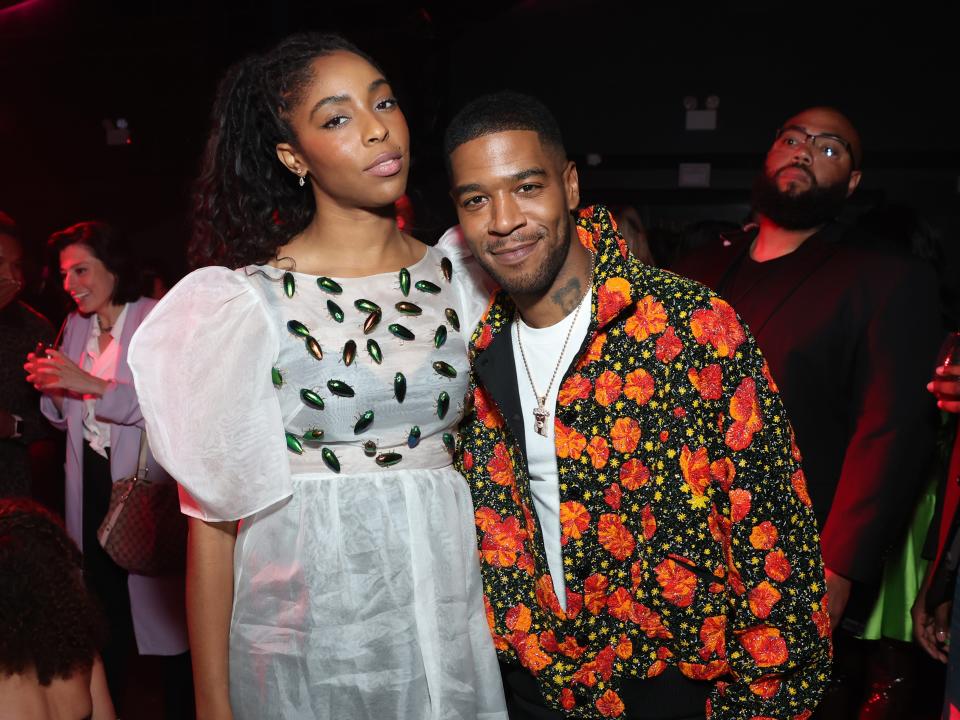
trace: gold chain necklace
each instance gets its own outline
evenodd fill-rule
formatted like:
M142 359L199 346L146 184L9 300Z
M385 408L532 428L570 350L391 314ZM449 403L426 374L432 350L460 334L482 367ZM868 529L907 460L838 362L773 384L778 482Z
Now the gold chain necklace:
M591 254L591 263L589 275L590 281L587 289L579 300L570 326L568 330L557 362L546 390L542 396L537 391L525 354L521 339L520 328L520 323L515 321L517 341L521 354L522 361L532 390L537 401L537 406L532 410L535 420L535 432L540 435L546 437L546 421L550 413L546 408L546 401L563 360L563 357L584 300L591 289L594 267L595 255Z

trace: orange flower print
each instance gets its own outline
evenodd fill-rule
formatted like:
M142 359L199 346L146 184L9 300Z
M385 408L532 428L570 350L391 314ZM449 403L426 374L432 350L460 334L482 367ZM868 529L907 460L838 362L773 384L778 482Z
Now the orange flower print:
M569 688L562 688L560 696L560 703L563 708L568 711L573 709L576 705L575 698L571 689Z
M795 435L791 426L789 430L790 432L791 455L798 463L802 461L802 457L798 446L796 443Z
M765 625L759 625L744 632L739 639L740 643L753 659L759 668L771 667L783 664L787 661L789 655L786 643L778 629Z
M548 609L558 617L563 617L564 613L557 597L553 585L551 575L546 574L537 579L535 595L541 608Z
M721 398L722 394L722 369L720 365L716 364L712 364L705 367L699 371L695 368L688 369L688 378L701 397L707 400L716 400Z
M539 640L541 647L548 652L559 652L559 645L556 640L555 634L553 630L549 630L540 633Z
M699 652L700 656L704 661L714 655L721 659L726 658L725 638L727 617L724 615L706 617L699 633L700 640L703 644Z
M572 682L578 682L592 688L596 684L598 676L605 681L608 681L612 675L613 666L616 656L614 649L609 645L599 652L594 660L584 663L581 667L572 677Z
M831 632L831 626L828 608L828 595L824 594L819 603L819 607L812 613L811 618L817 629L820 638L825 638L829 636Z
M692 603L697 585L697 578L694 573L682 565L669 558L657 565L655 569L657 580L661 587L663 597L672 604L679 607L687 607Z
M622 484L627 490L634 491L646 484L650 476L649 470L639 459L631 459L624 463L620 469L620 480Z
M626 375L625 379L624 396L642 406L648 402L654 393L655 385L653 377L645 369L639 368L632 371Z
M597 377L594 397L597 403L605 408L610 405L618 399L621 393L623 382L621 378L613 371L607 370Z
M607 338L607 333L599 333L592 340L587 352L577 364L577 369L581 369L592 363L600 360L603 356L604 348Z
M665 364L673 361L683 348L683 344L676 335L673 326L667 328L663 335L657 340L655 350L655 355L660 362Z
M622 497L622 491L618 483L614 483L604 491L604 501L610 508L616 511L620 509Z
M481 551L484 561L491 565L498 567L508 567L514 565L518 556L523 548L526 532L521 529L519 520L512 516L501 522L493 523L484 534L481 543Z
M480 350L486 349L490 344L492 342L493 336L492 330L489 324L484 323L481 329L480 334L475 344L475 347Z
M497 484L507 486L513 486L515 483L515 479L512 459L511 459L505 443L500 442L493 448L493 456L487 465L486 468L492 481Z
M522 552L516 563L516 567L533 577L535 569L532 555L527 552Z
M578 224L576 227L578 238L583 246L592 252L596 253L596 247L595 243L597 238L594 234L585 228Z
M522 603L520 603L509 610L505 617L505 623L510 630L515 631L528 632L531 626L531 610Z
M749 514L751 507L751 493L744 489L735 489L730 491L729 495L731 506L730 520L735 523L742 520Z
M473 516L478 528L485 532L491 528L495 524L499 522L503 519L497 511L492 508L482 507L477 509Z
M620 638L615 648L615 652L618 658L625 660L633 656L633 646L631 641L626 634L621 634Z
M791 566L785 554L781 550L777 549L768 553L764 562L764 568L767 576L776 582L785 582L791 574L792 570Z
M567 603L566 610L567 619L573 619L578 615L583 606L583 594L574 592L567 587L566 592Z
M608 278L599 289L596 302L597 306L597 322L602 328L631 303L631 287L629 281L621 277Z
M609 456L609 448L605 439L599 436L594 436L587 447L587 452L591 459L592 466L596 469L601 469L606 466Z
M781 593L768 582L765 580L750 590L748 594L748 601L751 612L759 619L766 619L770 614L774 605L781 599Z
M638 301L635 313L625 322L624 331L638 342L645 340L649 337L663 332L666 327L667 316L663 305L651 295L647 295Z
M685 445L681 448L680 459L681 472L684 479L695 497L703 496L711 480L709 461L706 448L702 447L693 452Z
M504 422L499 412L482 389L478 387L474 392L474 403L478 419L489 429L493 429L504 426Z
M771 391L775 393L779 393L779 389L771 373L766 359L764 359L762 365L761 371L763 376L767 382Z
M617 560L623 561L633 553L636 542L630 531L623 524L618 514L605 514L600 516L598 524L598 539L601 545Z
M769 700L775 696L780 689L783 681L779 678L774 676L772 677L764 677L752 682L749 686L751 692L761 698Z
M643 534L646 540L650 540L655 534L657 525L655 517L649 504L646 504L641 511L641 521Z
M540 671L552 663L552 658L540 648L537 635L520 632L515 632L511 637L511 643L514 647L521 664L528 669L535 675Z
M711 463L710 468L711 476L716 480L723 491L728 492L736 475L735 467L731 459L726 457Z
M562 406L568 406L578 400L583 400L589 398L591 390L591 385L590 380L578 374L570 377L562 384L558 393L558 404Z
M812 502L807 489L805 475L802 469L798 469L791 477L791 483L794 490L801 502L808 507L812 506Z
M619 717L624 713L625 707L619 696L612 690L608 689L595 703L598 710L603 717Z
M747 376L740 384L730 402L730 414L734 421L727 430L725 441L730 448L737 451L742 450L749 446L754 433L764 427L756 392L755 381Z
M572 659L579 659L586 651L586 647L579 645L573 636L567 635L562 643L558 644L557 651Z
M622 621L626 621L631 618L634 605L634 601L630 592L621 586L607 597L607 609L610 615Z
M663 673L667 667L667 663L662 660L655 660L649 667L646 673L646 677L649 679L653 678Z
M720 357L734 357L736 348L746 340L746 335L732 307L721 299L715 297L710 300L712 309L702 309L694 311L690 320L690 327L697 342L702 345L708 343L714 347Z
M730 531L731 523L730 519L721 514L714 504L708 516L708 527L714 541L720 544L725 553L730 543Z
M678 663L678 668L683 675L691 679L705 681L712 680L728 672L729 668L728 663L722 659L704 664L681 662Z
M635 603L633 609L631 620L637 624L649 638L660 638L669 639L673 636L662 623L660 615L641 603Z
M610 435L614 449L622 453L629 453L635 450L639 442L641 434L639 423L634 418L620 418L615 421L612 429Z
M755 549L762 550L769 550L774 547L778 538L778 532L775 526L769 521L764 521L753 527L750 537L751 544Z
M597 615L605 608L607 595L608 580L604 575L598 574L593 574L584 581L584 591L583 596L584 604L593 615Z
M563 424L560 420L555 418L555 445L558 458L566 458L579 459L587 444L586 438L582 434L571 428Z
M474 463L474 459L472 453L468 451L464 451L463 460L463 467L465 471L469 471L473 469Z
M581 503L574 501L568 501L560 504L559 513L562 535L574 539L580 539L583 533L589 526L591 518L587 510Z

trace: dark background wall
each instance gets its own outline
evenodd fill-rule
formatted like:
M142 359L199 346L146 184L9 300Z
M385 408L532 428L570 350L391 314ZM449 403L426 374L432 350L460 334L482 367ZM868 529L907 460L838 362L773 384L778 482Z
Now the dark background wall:
M339 29L377 57L397 84L416 142L411 187L421 233L428 239L452 219L439 150L442 127L459 104L484 90L508 87L538 93L559 115L571 154L579 160L587 198L637 205L648 222L681 223L744 212L750 184L775 128L791 113L811 104L832 103L848 113L861 130L866 148L865 180L855 199L860 209L888 200L918 207L955 242L960 166L960 126L957 119L958 59L951 18L940 10L792 4L772 12L765 2L713 3L709 9L678 2L669 9L647 9L643 3L560 0L388 3L365 0L325 2L301 0L184 2L87 0L0 0L0 207L15 217L37 244L51 231L83 218L106 217L126 225L147 254L177 266L186 236L189 187L205 137L210 102L217 79L229 63L298 29ZM683 97L719 96L718 129L706 132L685 131ZM694 190L677 188L677 165L690 161L711 163L711 187ZM131 144L107 146L102 121L128 120ZM586 165L588 152L601 156L597 166Z

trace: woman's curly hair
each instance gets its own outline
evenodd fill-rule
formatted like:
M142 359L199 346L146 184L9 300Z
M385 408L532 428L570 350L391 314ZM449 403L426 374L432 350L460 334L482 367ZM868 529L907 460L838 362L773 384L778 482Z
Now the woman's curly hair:
M372 59L341 36L330 34L304 33L291 36L263 55L249 56L231 68L220 83L212 112L212 126L194 193L194 228L189 260L194 267L217 264L235 268L254 263L261 264L275 257L277 249L306 228L316 211L312 192L298 186L298 180L276 157L276 144L285 142L296 145L297 140L289 119L290 112L301 102L312 77L311 63L316 58L341 50L355 54L378 67Z
M18 674L35 669L40 684L46 686L55 678L67 678L76 672L90 669L104 637L104 625L97 605L86 589L82 575L80 551L67 535L60 521L50 512L31 499L0 499L0 643L0 674Z

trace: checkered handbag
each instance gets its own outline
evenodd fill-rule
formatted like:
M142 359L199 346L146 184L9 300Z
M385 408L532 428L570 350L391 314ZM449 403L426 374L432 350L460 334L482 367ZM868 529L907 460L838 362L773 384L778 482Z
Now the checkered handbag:
M98 530L98 541L110 557L121 567L135 574L154 576L178 574L184 572L186 544L186 519L180 511L176 482L152 482L147 479L147 452L149 447L145 430L141 436L137 473L133 476L113 483L108 511Z

